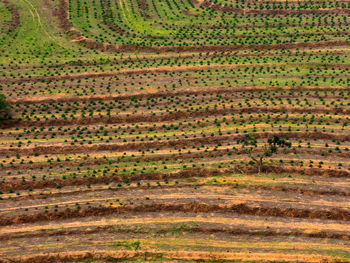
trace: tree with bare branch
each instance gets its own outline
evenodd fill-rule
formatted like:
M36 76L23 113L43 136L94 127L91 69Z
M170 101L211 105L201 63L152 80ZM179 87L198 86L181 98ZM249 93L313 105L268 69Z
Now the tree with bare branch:
M262 147L262 153L254 153L254 149L258 148L258 143L255 137L250 136L246 134L243 138L238 140L236 143L241 144L241 148L242 152L248 155L250 159L250 163L257 166L259 173L263 170L263 168L264 158L269 157L270 157L277 152L279 148L290 148L292 145L292 143L286 140L280 139L277 135L273 135L273 137L266 140L268 141L264 143Z

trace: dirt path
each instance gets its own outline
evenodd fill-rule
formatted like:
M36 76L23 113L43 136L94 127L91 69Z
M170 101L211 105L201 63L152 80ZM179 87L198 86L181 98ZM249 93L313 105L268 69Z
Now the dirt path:
M335 258L331 256L290 254L288 253L252 253L238 252L234 253L216 252L179 251L173 252L157 250L145 251L140 250L138 251L123 251L119 252L101 251L96 250L92 252L89 250L84 251L56 253L52 253L48 255L36 254L18 258L18 261L14 260L10 262L19 262L23 263L36 262L40 262L40 260L49 260L52 262L59 260L70 260L97 259L101 260L108 259L137 259L152 260L152 258L159 258L175 260L206 261L216 259L214 260L233 261L241 260L248 261L262 261L267 258L273 261L283 261L287 260L290 262L301 262L318 263L325 260L330 262Z
M52 41L56 43L56 41L46 30L43 25L41 21L41 18L37 10L30 1L31 0L21 0L31 7L29 10L33 18L33 21L35 21L35 17L36 18L40 27L44 32ZM35 14L35 16L33 12L31 11L34 10Z

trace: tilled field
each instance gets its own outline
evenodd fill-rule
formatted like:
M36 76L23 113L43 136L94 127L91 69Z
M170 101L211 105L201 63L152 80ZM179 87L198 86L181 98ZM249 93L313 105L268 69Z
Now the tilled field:
M156 262L350 262L350 119L349 1L272 1L112 0L0 0L0 90L11 103L13 120L0 122L0 262L113 262L117 261ZM276 136L292 143L290 148L278 149L277 153L265 158L260 172L240 142L247 134L258 141L251 154L263 154L265 141Z

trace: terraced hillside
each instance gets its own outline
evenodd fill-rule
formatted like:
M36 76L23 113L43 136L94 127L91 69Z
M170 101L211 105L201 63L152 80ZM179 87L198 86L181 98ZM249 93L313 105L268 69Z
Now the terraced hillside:
M350 0L283 1L178 0L0 0L0 90L12 105L12 120L0 122L0 262L113 262L118 261L155 262L350 262L350 77L350 26ZM252 157L263 154L266 140L278 137L291 143L291 147L281 149L263 159L263 165L259 167ZM256 140L251 150L243 147L242 140L247 136Z

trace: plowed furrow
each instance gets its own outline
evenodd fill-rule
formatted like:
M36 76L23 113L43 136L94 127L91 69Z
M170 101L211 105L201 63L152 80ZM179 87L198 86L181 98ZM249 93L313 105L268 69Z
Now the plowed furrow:
M154 148L165 148L179 146L197 146L200 144L213 144L223 142L234 141L245 137L241 134L235 135L228 135L194 138L188 138L164 141L152 142L140 142L118 143L105 143L90 145L61 145L41 146L14 148L0 148L0 155L6 156L7 155L14 155L18 154L25 155L34 155L34 153L43 154L56 154L89 153L99 151L118 151L135 150ZM305 138L318 139L330 139L347 141L350 140L350 135L344 134L337 134L317 132L310 132L306 133L302 132L258 132L253 134L255 138L259 139L272 137L274 135L282 136L292 138L300 138L307 139Z
M350 212L342 209L335 208L328 210L313 210L302 208L286 208L274 207L252 206L244 203L229 205L214 205L203 203L194 202L186 203L167 203L164 202L160 203L144 204L139 206L107 207L94 207L77 210L70 209L60 212L50 212L43 214L19 215L21 216L12 217L8 216L0 218L0 225L5 226L16 224L32 223L40 221L49 221L92 216L104 216L112 214L119 214L139 212L149 213L150 212L182 212L207 213L211 212L228 213L235 213L244 215L265 216L288 218L305 218L314 219L333 220L350 221Z

